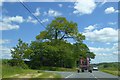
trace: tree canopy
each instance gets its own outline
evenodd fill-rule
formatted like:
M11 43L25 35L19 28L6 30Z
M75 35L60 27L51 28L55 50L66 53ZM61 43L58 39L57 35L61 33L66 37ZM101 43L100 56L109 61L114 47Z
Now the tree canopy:
M18 46L17 44L15 48L14 46L12 51L11 49L12 56L15 61L15 59L23 61L23 59L29 59L30 62L28 66L31 68L37 69L38 68L41 66L45 66L60 67L66 67L71 68L76 66L76 61L80 59L80 57L86 58L87 57L91 58L89 59L94 59L95 57L95 55L92 51L91 53L87 45L83 43L83 40L85 40L85 36L78 31L77 23L73 22L74 21L69 21L64 17L57 17L49 24L48 24L45 30L40 32L40 34L36 36L36 40L31 42L30 45L29 45L21 40L20 38L18 41ZM72 44L68 41L65 40L69 38L72 39L74 39L75 43L73 44Z
M36 36L37 41L38 40L42 40L46 39L52 41L50 40L57 39L62 40L67 38L71 38L75 39L75 40L80 42L84 40L85 40L85 36L79 33L77 25L78 24L72 21L68 21L65 17L56 17L55 20L51 20L53 21L49 24L48 25L46 28L47 29L41 32L40 33L40 34Z

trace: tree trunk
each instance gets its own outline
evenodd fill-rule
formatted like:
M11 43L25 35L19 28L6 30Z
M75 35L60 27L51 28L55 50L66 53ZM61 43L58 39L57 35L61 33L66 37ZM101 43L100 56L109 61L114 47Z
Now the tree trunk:
M55 39L57 39L58 33L57 28L55 31Z

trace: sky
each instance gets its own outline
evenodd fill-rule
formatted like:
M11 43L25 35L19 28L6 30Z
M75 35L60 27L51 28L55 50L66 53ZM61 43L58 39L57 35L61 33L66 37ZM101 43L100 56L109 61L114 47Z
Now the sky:
M66 17L67 20L76 22L78 24L78 28L79 32L86 36L86 40L84 40L84 43L88 45L89 49L96 54L96 58L91 61L92 63L111 62L117 62L118 60L118 30L119 32L118 25L118 12L119 14L118 6L118 2L96 2L93 0L80 0L82 1L74 2L24 2L25 5L31 10L32 14L39 18L44 25L45 26L51 22L54 18L54 17L61 16ZM5 2L0 4L0 8L1 6L2 8L0 11L2 10L2 17L0 17L0 32L2 32L2 37L0 40L0 48L2 52L2 58L9 59L11 58L10 49L12 49L12 47L16 46L17 43L19 38L23 40L25 42L30 43L30 42L35 40L36 35L38 35L41 31L46 30L19 2ZM72 43L75 43L71 40L68 40Z

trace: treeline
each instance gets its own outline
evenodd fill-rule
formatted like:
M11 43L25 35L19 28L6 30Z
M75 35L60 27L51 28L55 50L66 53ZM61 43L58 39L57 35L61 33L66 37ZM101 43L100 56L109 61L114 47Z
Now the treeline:
M38 69L42 66L59 67L72 68L76 66L76 61L78 61L81 57L84 58L89 57L90 59L94 59L95 55L92 51L91 53L90 51L86 44L83 43L83 40L85 40L85 36L80 33L79 32L77 27L77 23L71 22L73 21L68 21L66 18L62 17L57 17L49 24L48 25L44 31L40 32L40 34L36 36L36 40L31 42L32 43L28 44L24 42L20 39L19 38L18 43L12 50L11 48L12 60L11 59L9 63L13 66L20 66L23 68L29 68L27 67L34 69ZM72 39L75 41L74 44L68 43L70 42L66 39ZM27 60L29 61L26 61Z
M100 69L104 69L109 70L107 69L112 70L117 70L118 71L119 70L120 72L120 68L119 65L120 67L120 62L113 62L109 63L99 63L98 65Z

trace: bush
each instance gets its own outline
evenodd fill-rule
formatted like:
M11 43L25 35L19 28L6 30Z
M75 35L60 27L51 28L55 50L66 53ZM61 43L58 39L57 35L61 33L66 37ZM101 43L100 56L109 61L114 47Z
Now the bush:
M13 66L17 66L23 68L24 69L28 69L28 67L24 62L23 60L13 59L12 58L9 62L8 61L9 65Z
M8 64L10 60L8 59L2 59L2 64Z

